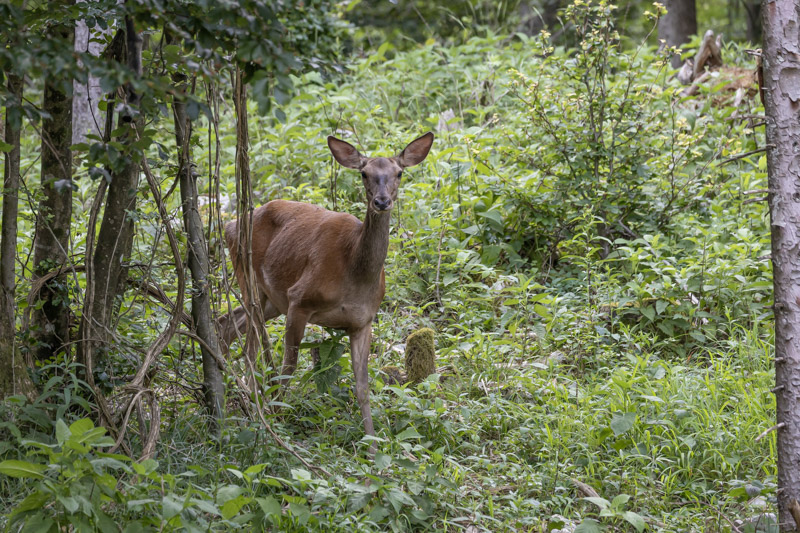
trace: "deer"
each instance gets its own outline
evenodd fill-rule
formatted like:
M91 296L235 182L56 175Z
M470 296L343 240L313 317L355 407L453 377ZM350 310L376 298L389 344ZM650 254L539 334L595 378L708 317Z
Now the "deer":
M252 262L257 294L249 294L238 248L238 221L227 223L224 233L236 278L242 292L242 306L220 319L220 334L226 351L239 331L243 331L248 319L244 311L251 302L257 305L264 321L286 315L284 351L281 372L284 384L296 369L299 348L307 323L343 330L349 335L356 394L366 435L375 436L369 398L368 361L372 334L372 324L385 294L384 265L388 250L392 208L395 204L404 169L420 164L427 157L434 139L433 133L429 132L414 140L394 157L366 157L348 142L329 135L327 143L333 157L343 167L360 171L366 197L367 211L363 222L351 214L331 211L312 204L285 200L272 200L252 212ZM251 371L255 368L256 345L248 338L244 345ZM370 446L370 455L375 453L374 441Z

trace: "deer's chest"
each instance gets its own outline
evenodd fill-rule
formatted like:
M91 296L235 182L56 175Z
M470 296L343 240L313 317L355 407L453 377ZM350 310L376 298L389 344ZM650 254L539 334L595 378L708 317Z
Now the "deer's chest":
M345 329L361 328L371 323L380 307L385 291L383 276L381 275L380 283L373 287L362 287L357 285L345 288L339 296L330 300L316 309L310 316L309 322L324 326Z

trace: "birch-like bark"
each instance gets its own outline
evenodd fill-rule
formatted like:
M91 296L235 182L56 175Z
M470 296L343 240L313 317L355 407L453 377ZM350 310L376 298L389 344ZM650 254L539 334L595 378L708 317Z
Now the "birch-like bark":
M781 531L797 531L800 526L800 253L800 110L800 0L765 0L762 9L764 47L763 52L763 85L767 120L766 127L767 156L774 291L777 430L778 506Z
M98 109L98 105L102 97L102 90L98 79L90 74L88 74L86 84L74 79L73 84L73 144L84 143L87 134L100 135L101 131L102 118ZM80 53L86 52L98 57L103 51L104 46L97 37L112 31L110 27L103 31L100 27L89 28L84 20L78 20L75 24L74 50Z

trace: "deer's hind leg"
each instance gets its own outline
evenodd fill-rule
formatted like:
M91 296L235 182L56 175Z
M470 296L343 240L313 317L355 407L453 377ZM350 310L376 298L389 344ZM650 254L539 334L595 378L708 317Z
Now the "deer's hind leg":
M272 359L270 341L266 331L263 327L265 323L281 314L265 295L260 294L258 305L250 309L250 314L247 318L247 331L244 349L248 366L248 384L253 392L257 384L255 377L259 362L263 363L270 367L274 367Z

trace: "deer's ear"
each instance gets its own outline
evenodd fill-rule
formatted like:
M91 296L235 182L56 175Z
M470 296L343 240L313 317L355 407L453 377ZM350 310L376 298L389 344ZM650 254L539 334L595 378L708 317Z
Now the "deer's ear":
M434 139L434 133L428 132L411 142L396 158L400 165L405 168L419 164L427 157Z
M336 161L345 167L353 169L360 169L363 165L364 157L359 153L357 149L348 143L332 136L328 136L327 140L329 148Z

